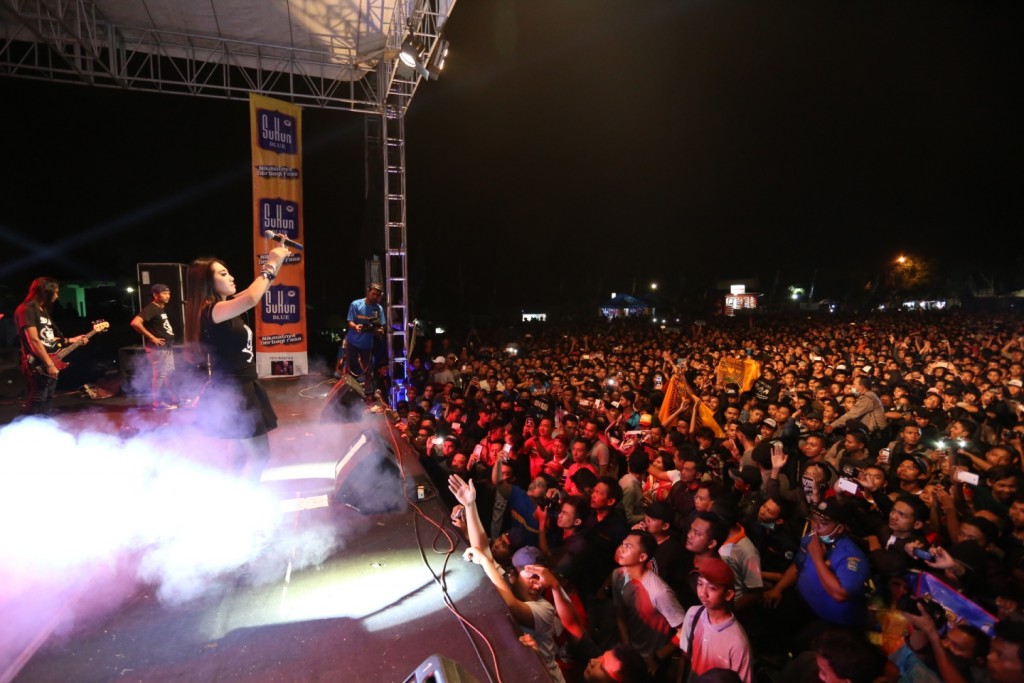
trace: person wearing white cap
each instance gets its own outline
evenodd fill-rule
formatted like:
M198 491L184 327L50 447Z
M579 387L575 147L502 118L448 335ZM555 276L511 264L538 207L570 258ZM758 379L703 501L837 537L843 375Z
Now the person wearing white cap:
M1012 378L1006 381L1005 397L1005 401L1012 411L1017 414L1018 419L1023 411L1022 406L1024 406L1024 381L1016 378Z
M439 355L432 359L433 365L431 376L431 383L444 385L450 382L454 384L455 380L454 374L447 366L447 361L444 356Z

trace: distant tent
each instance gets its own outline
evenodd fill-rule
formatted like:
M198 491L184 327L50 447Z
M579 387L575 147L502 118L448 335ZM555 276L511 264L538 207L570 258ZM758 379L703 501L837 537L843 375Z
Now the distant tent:
M625 294L619 293L602 304L600 308L601 315L607 318L653 315L653 308L647 303L635 297Z

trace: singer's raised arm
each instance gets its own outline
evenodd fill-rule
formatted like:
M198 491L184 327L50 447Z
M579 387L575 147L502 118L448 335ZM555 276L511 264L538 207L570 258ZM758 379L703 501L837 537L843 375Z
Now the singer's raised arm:
M261 272L246 289L238 293L231 298L215 304L211 312L213 323L220 323L235 317L256 306L269 288L272 278L265 277ZM286 247L277 247L269 252L266 265L274 270L272 274L276 277L290 252Z

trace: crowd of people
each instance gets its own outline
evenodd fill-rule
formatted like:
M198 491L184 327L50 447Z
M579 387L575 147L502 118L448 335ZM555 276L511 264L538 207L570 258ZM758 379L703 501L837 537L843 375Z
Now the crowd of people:
M759 317L721 319L687 329L662 328L645 321L621 321L564 329L539 324L512 344L493 344L476 335L464 347L434 340L413 353L404 400L396 402L394 417L446 499L469 547L464 557L482 567L554 680L639 681L1024 681L1024 492L1020 491L1024 400L1024 324L1012 315L949 313L880 315L857 321L822 318L775 320Z

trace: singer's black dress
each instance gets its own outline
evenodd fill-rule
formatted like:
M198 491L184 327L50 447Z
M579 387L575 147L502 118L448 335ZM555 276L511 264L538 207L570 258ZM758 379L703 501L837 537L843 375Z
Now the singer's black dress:
M205 432L223 438L248 438L265 434L277 427L277 417L267 394L258 381L254 352L253 332L244 319L246 313L215 324L212 319L212 305L202 310L200 335L211 364L211 383L197 407Z

